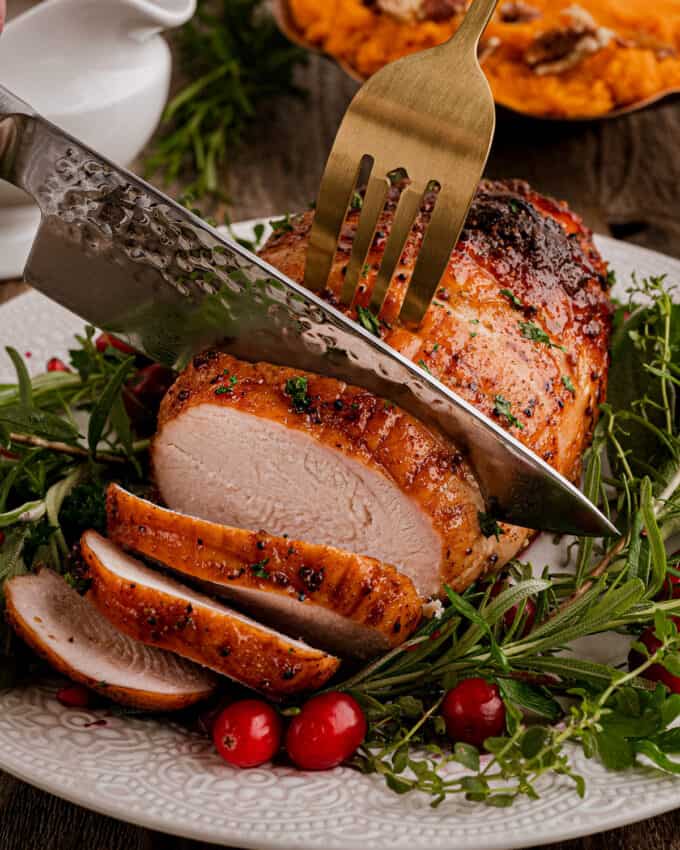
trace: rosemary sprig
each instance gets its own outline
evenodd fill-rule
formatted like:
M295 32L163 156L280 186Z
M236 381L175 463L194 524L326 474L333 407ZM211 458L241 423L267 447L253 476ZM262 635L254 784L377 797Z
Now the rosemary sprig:
M146 163L147 174L160 172L168 183L186 174L193 174L193 181L185 190L197 199L207 195L222 197L224 184L221 172L244 140L248 129L255 121L262 105L278 97L303 94L294 81L295 68L306 61L305 51L289 43L279 32L262 0L200 0L195 18L180 30L175 39L179 54L181 74L188 82L171 100L164 113L160 134Z

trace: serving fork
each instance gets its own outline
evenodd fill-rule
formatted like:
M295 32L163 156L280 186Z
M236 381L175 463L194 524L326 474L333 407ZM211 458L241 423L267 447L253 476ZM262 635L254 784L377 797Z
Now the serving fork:
M474 0L456 33L448 42L393 62L372 75L355 96L342 120L322 180L306 263L305 287L319 293L326 287L342 227L356 187L364 158L371 161L371 170L341 294L342 304L350 304L373 239L390 185L390 174L404 170L409 183L400 196L369 306L377 315L428 187L437 184L436 201L401 310L401 322L418 324L428 307L458 239L487 160L495 128L495 109L491 90L478 62L478 42L494 11L498 0Z

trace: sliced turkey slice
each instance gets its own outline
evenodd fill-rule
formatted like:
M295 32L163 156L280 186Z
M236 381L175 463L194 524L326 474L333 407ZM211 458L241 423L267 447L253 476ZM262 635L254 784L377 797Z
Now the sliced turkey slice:
M18 576L5 583L7 617L18 635L58 671L119 703L144 709L166 711L184 708L210 695L215 688L216 678L209 672L170 653L145 645L118 631L90 604L53 571L43 568L39 573Z
M339 659L270 629L151 569L126 554L114 544L93 531L87 531L81 539L82 553L88 565L91 582L88 598L115 627L135 639L176 653L274 698L321 687L339 667Z
M468 465L451 443L398 408L368 392L336 380L266 363L250 364L213 350L197 357L168 392L161 406L158 431L152 447L154 475L163 500L170 508L211 521L307 541L377 558L408 576L422 596L440 593L443 580L457 587L466 587L482 567L494 565L508 540L513 555L512 534L488 538L480 533L478 514L484 503Z
M342 655L370 657L403 642L414 630L420 617L422 603L410 580L391 567L374 559L327 547L216 524L162 508L111 484L107 493L108 535L116 543L204 583L208 591L229 597L282 630Z

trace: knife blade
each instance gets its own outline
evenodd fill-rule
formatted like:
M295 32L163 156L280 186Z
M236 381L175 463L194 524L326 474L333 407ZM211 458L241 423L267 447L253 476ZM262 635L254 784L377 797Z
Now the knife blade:
M0 86L0 176L30 194L41 210L41 221L24 273L27 282L96 326L116 334L157 361L181 369L194 354L215 343L233 355L250 361L263 360L335 377L360 386L399 405L419 419L443 431L469 457L489 511L503 521L531 528L588 535L616 535L616 528L575 486L472 405L339 311L281 273L142 180L114 164L37 114L30 106Z

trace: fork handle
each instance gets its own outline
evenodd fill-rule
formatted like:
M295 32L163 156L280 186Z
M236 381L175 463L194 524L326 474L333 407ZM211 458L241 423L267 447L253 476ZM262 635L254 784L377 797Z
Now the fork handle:
M448 42L457 53L469 50L476 54L479 42L497 6L498 0L473 0L473 1L456 33Z

